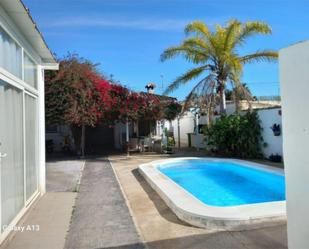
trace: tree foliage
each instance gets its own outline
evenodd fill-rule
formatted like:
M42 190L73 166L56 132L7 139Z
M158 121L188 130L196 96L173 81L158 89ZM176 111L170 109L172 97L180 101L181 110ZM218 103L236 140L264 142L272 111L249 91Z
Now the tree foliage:
M102 106L101 107L102 114L101 118L101 122L107 124L112 125L118 122L124 123L128 120L131 121L135 121L140 118L152 120L158 120L164 118L162 115L161 104L154 96L150 95L143 95L139 93L134 92L118 84L110 84L108 85L100 81L96 86L97 89L100 94Z
M169 120L170 121L174 120L177 116L177 115L181 113L182 107L178 102L174 101L171 102L165 106L164 111L164 115L165 119Z
M47 72L45 79L45 94L46 120L47 124L65 124L81 126L83 125L90 126L95 126L100 117L99 107L100 105L100 96L96 90L92 80L92 78L96 73L95 65L88 61L75 55L69 55L59 62L59 72Z

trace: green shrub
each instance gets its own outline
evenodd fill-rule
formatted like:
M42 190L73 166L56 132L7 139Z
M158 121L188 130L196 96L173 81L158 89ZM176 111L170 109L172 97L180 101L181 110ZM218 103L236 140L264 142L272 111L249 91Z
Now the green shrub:
M210 149L218 154L223 156L227 156L245 158L259 158L263 156L262 151L262 146L266 146L266 144L263 144L262 129L259 118L256 112L249 113L249 112L244 115L235 114L227 116L225 115L216 120L216 122L210 126L203 129L203 131L206 136L206 141L208 145L208 149Z

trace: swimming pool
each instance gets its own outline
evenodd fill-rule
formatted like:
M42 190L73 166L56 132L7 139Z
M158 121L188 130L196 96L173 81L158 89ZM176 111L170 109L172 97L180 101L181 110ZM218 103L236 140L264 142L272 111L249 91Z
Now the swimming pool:
M205 158L179 158L154 161L150 163L139 166L139 170L146 180L178 217L189 224L201 227L229 230L240 230L266 226L284 222L286 219L286 212L284 174L283 170L256 163L241 160L231 159Z
M231 206L285 200L285 187L284 176L275 172L271 172L251 167L236 162L222 161L212 161L204 159L189 160L180 160L158 165L158 170L167 176L182 187L204 203L208 205L217 206Z

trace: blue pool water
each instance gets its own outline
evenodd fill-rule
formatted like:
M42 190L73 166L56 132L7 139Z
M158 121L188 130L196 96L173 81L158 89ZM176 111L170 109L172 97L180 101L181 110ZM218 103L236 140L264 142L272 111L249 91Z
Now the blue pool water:
M284 176L266 171L246 166L232 162L222 161L216 162L205 159L189 159L170 162L163 164L157 166L158 170L170 178L201 201L208 205L217 206L231 206L285 200L285 187Z

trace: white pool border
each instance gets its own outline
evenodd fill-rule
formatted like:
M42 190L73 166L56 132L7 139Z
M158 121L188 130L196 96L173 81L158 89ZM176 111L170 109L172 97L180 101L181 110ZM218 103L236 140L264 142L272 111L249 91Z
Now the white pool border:
M198 227L225 230L243 230L269 226L286 222L286 201L279 201L235 206L223 207L212 206L206 205L157 169L158 164L190 159L192 160L203 159L216 162L221 161L234 162L247 167L252 167L278 174L285 175L282 169L276 168L262 164L236 159L215 158L207 157L183 157L181 158L173 158L153 161L149 163L143 164L138 167L140 172L151 186L180 219L187 223Z

